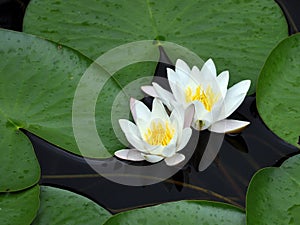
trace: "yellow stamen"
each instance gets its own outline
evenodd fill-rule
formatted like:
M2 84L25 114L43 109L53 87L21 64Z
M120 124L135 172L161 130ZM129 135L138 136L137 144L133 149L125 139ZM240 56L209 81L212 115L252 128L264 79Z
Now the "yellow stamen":
M172 138L173 138L175 130L171 128L170 127L168 122L165 123L165 126L161 123L160 122L156 123L152 121L150 126L147 130L147 131L144 135L146 142L151 145L160 145L164 146L168 145Z
M211 111L214 104L218 101L219 97L213 93L212 88L209 86L207 87L205 91L200 87L202 86L197 86L197 87L194 94L191 87L187 87L185 91L186 101L188 103L197 100L203 103L204 106L206 110Z

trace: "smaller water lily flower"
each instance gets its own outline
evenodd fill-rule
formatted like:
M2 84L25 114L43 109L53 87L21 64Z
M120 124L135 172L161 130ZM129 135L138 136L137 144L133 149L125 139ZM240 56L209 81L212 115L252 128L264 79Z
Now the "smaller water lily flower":
M123 149L115 152L115 156L116 156L122 159L134 161L141 161L145 160L152 163L158 162L164 159L165 163L169 166L175 165L181 162L185 159L184 155L178 152L184 148L190 139L192 132L190 127L193 110L191 106L188 111L192 114L187 115L183 110L174 108L169 116L164 107L161 101L155 98L152 106L152 110L151 112L145 104L132 98L130 102L131 112L135 123L125 119L120 119L119 122L120 126L132 148L133 149Z
M250 80L244 80L227 89L229 78L229 71L224 71L217 76L215 64L212 59L207 60L201 69L195 66L191 69L182 59L177 59L175 67L175 71L169 68L167 70L168 80L172 93L164 89L158 84L153 82L151 86L143 86L142 89L148 95L158 98L171 110L175 107L182 107L185 111L191 104L195 106L195 112L192 126L198 130L208 129L213 132L220 133L234 133L249 125L249 122L236 120L226 119L229 116L238 108L243 101L250 86L251 82Z

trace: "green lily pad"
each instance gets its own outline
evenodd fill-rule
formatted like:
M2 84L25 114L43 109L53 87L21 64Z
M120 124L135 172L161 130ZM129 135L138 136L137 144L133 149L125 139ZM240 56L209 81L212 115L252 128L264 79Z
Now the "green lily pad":
M94 59L111 49L122 44L140 40L157 40L173 42L191 49L201 57L207 59L212 57L215 61L219 71L230 70L231 76L230 85L244 79L252 79L252 86L249 93L253 93L255 89L255 81L266 58L275 44L288 35L287 24L279 7L274 1L248 0L232 0L226 1L212 0L182 1L178 0L170 1L117 1L93 0L88 2L76 0L71 3L61 0L32 0L27 9L24 21L24 31L48 38L55 41L72 47L79 50L88 56ZM134 73L138 74L138 69L134 69Z
M0 192L7 191L15 191L23 189L33 185L39 180L40 172L39 166L32 147L28 139L19 129L25 129L41 137L54 144L77 154L80 154L73 134L72 125L72 106L74 93L79 79L91 62L88 58L73 50L63 46L26 34L1 29L0 32L0 104L0 147Z
M82 224L95 225L100 225L104 223L111 215L109 212L92 201L80 195L64 190L57 188L45 186L41 186L41 191L40 198L41 202L39 210L37 216L31 225L59 225L63 224L74 225Z
M38 184L33 187L19 192L5 193L0 193L0 225L12 225L31 224L35 217L39 207L39 195L40 193Z
M300 49L300 34L296 34L282 41L272 52L268 58L262 70L258 80L257 89L257 107L260 115L268 127L278 136L288 142L298 147L300 147L298 143L300 134L300 103L299 99L300 93L300 57L299 53Z
M107 225L115 225L117 224L128 225L169 224L175 225L192 224L205 224L214 225L212 224L220 225L218 224L227 225L245 225L245 213L241 210L230 205L225 204L221 203L204 201L179 201L177 202L166 203L150 207L143 208L120 213L113 216L104 224Z
M297 155L288 159L278 168L266 168L261 170L255 174L250 183L247 193L247 224L264 225L272 224L276 225L287 224L299 224L300 218L300 155Z

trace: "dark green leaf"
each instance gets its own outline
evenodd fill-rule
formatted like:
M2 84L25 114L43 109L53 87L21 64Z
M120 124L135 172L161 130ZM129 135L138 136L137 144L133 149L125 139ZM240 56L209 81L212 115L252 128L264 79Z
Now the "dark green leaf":
M300 57L299 53L300 49L300 34L296 34L282 41L272 52L267 60L259 77L257 87L257 107L260 115L266 124L273 132L286 141L298 147L299 147L298 141L300 133L300 103L299 99L300 93Z
M34 154L32 147L29 141L19 129L22 128L34 133L50 142L77 154L80 154L75 141L72 128L72 107L74 92L81 76L90 64L90 60L73 50L45 40L26 34L4 30L0 30L0 59L0 164L0 192L20 190L29 187L38 181L40 175L39 166Z
M92 201L84 197L68 191L52 187L41 186L41 202L39 212L32 225L60 225L64 224L69 225L82 225L86 224L91 225L100 225L104 223L111 215L109 212Z
M31 223L35 217L39 207L39 187L38 185L22 191L9 193L0 193L0 225L27 225Z
M297 155L285 161L279 168L267 168L260 170L252 179L247 194L247 224L252 225L266 225L273 224L271 225L295 224L293 225L299 224L300 218L300 155Z
M24 31L39 35L80 50L87 55L95 59L107 51L122 44L140 40L155 40L174 42L190 49L205 59L212 57L215 61L219 71L224 70L230 70L231 74L230 85L244 79L252 79L252 87L250 93L254 92L256 78L269 52L278 41L287 36L287 24L278 5L273 0L229 0L225 1L215 0L208 1L204 0L186 1L175 0L161 1L141 1L137 0L127 1L118 1L92 0L88 2L77 0L71 2L60 0L32 0L29 5L25 16ZM137 75L140 71L136 67L132 72Z
M181 201L177 202L165 203L160 205L133 210L117 214L109 219L104 225L141 225L139 224L147 225L151 225L155 224L166 225L201 224L218 225L245 225L245 214L239 209L229 205L221 203L214 202L200 201Z

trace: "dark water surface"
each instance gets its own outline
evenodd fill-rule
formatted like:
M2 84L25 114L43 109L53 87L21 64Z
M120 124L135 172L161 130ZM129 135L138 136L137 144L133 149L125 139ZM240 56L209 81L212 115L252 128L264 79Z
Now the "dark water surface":
M206 171L198 172L198 166L201 156L201 152L210 134L206 131L201 136L200 143L198 150L184 168L167 180L156 184L137 187L118 184L98 175L86 162L83 158L64 151L25 131L32 142L40 164L42 173L40 183L68 189L88 197L114 213L132 208L164 202L185 199L203 199L227 202L244 207L247 187L252 176L259 169L268 166L279 166L283 161L297 152L297 148L286 143L277 137L264 125L257 112L254 95L247 97L242 105L231 117L251 122L251 125L238 135L232 136L226 135L219 153L214 161ZM0 27L21 31L23 15L29 0L0 0ZM285 13L290 26L290 33L294 33L300 29L300 2L296 0L277 0ZM98 161L102 163L110 163L111 159Z

